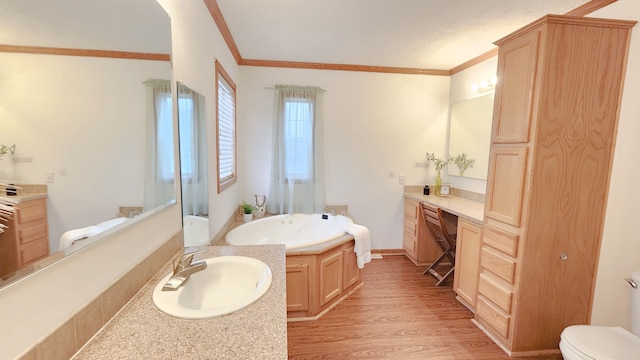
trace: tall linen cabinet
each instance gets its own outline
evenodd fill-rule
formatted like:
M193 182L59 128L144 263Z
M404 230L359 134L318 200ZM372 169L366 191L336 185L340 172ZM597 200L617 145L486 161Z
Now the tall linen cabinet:
M636 22L548 15L498 41L498 81L495 100L478 292L475 320L508 354L517 355L558 352L559 334L569 324L589 324L595 275L601 239L621 94L631 29Z

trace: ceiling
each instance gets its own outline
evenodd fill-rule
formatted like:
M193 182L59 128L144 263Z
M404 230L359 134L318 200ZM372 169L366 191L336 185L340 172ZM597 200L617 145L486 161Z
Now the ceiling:
M493 42L519 28L547 14L565 14L590 0L296 0L216 0L240 54L243 59L318 63L448 70L495 48Z

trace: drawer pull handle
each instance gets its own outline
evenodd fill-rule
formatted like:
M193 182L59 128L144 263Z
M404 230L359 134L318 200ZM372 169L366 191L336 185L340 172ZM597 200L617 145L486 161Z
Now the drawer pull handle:
M628 278L625 279L633 289L637 289L638 288L638 284L632 279Z
M564 252L560 254L560 258L562 261L566 261L568 258L568 257L567 253L564 253Z

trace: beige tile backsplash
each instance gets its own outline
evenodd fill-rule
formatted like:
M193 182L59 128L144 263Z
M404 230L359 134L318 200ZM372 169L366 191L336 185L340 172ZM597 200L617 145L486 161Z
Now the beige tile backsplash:
M22 360L68 360L98 332L167 262L183 248L183 235L181 231L174 236L112 285L97 296L57 329L41 341L30 348L19 358Z

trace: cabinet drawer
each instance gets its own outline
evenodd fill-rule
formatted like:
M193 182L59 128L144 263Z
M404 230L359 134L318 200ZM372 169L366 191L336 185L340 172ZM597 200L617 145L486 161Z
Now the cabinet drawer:
M20 265L21 267L31 262L39 259L43 257L48 255L48 245L45 241L34 244L34 246L24 247L20 249Z
M516 265L514 261L508 259L485 247L484 247L482 251L481 263L481 267L489 271L512 284L514 283L515 273L515 269Z
M512 297L512 292L504 288L491 279L485 274L481 273L480 275L478 289L479 293L483 295L507 313L510 313L511 309Z
M404 234L414 238L416 238L418 234L418 224L414 222L410 222L405 220L404 225Z
M34 241L40 239L47 238L47 232L46 225L43 221L38 223L31 226L25 227L19 230L19 244L26 244Z
M483 319L487 323L501 335L506 338L508 338L509 329L510 321L510 317L502 313L499 309L494 306L489 302L485 300L483 296L479 296L477 300L476 315Z
M416 240L409 237L405 237L403 240L403 247L406 252L410 255L415 258L416 257L417 249L417 242Z
M404 213L405 219L409 219L412 220L417 221L419 216L419 203L415 201L406 199L405 201L404 208Z
M484 244L488 245L509 255L513 257L517 257L517 251L519 236L514 234L509 233L499 229L489 226L485 226L484 232L483 239Z
M18 223L22 224L46 218L46 207L43 199L41 200L34 200L28 201L23 204L19 204L16 218L17 218Z

